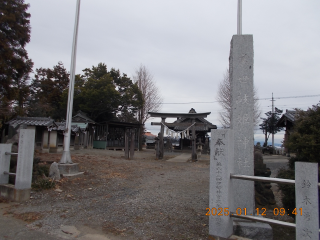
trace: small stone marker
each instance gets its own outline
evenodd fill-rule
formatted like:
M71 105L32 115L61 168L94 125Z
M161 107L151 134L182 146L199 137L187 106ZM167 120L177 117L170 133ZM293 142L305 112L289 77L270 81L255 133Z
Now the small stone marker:
M319 240L319 224L318 193L318 163L295 162L295 182L296 204L296 239L313 240Z
M19 141L18 152L17 168L16 173L15 188L18 189L30 189L31 187L32 174L33 164L34 150L35 134L35 130L33 129L20 129Z
M0 184L7 184L9 180L9 176L8 174L4 174L4 171L9 172L10 168L10 160L11 156L9 155L5 155L6 152L11 152L12 144L0 144Z
M253 35L234 35L231 42L230 58L229 63L229 75L231 82L232 105L231 114L231 128L234 132L234 174L250 175L254 176L254 161L253 157L254 137L253 111L254 107L253 94ZM254 181L249 181L237 180L233 179L233 188L235 201L234 203L235 209L231 209L234 213L237 208L246 209L246 214L249 215L253 214L255 205L254 200Z
M233 132L230 128L225 130L211 130L210 174L209 203L209 234L215 236L227 238L232 235L233 229L233 222L230 216L231 209L233 205L233 192L231 184L230 174L233 170L233 148L234 150L233 141Z
M58 167L58 163L54 162L53 162L50 167L49 172L49 177L55 180L58 180L59 182L60 178L60 172Z

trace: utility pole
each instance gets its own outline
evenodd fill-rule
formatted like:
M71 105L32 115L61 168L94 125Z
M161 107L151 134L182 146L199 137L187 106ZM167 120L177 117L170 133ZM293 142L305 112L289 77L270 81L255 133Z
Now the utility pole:
M271 99L272 103L272 147L274 150L274 121L273 123L274 119L274 101L275 101L273 97L273 92L272 95L272 101Z
M242 35L242 0L238 0L238 4L237 19L237 35Z

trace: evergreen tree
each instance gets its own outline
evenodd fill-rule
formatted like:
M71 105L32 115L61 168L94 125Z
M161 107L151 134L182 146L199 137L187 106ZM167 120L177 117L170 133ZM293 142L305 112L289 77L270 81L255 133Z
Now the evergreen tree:
M279 127L276 125L283 111L277 108L275 108L275 112L273 113L270 111L264 114L268 117L264 118L260 118L264 121L259 125L261 130L262 130L265 135L265 141L264 146L267 146L267 144L270 134L275 134L283 129L282 127Z
M25 4L23 0L2 0L0 3L0 84L0 107L2 115L6 112L12 112L12 107L16 106L18 114L24 114L23 110L26 98L28 94L27 88L28 82L28 74L32 71L33 63L28 57L27 51L25 49L26 44L30 41L30 14L26 12L29 6L28 4Z
M75 81L73 109L73 114L80 110L86 113L89 117L95 121L100 122L111 120L118 120L127 122L131 122L135 121L134 116L139 108L141 108L143 101L142 95L137 85L133 83L131 79L125 74L121 74L119 70L111 69L109 72L106 65L100 62L97 66L93 66L91 69L87 68L83 70L83 75L77 75ZM63 93L63 99L61 103L61 108L65 107L66 108L68 96L66 89Z
M36 73L31 85L30 89L31 93L29 104L28 116L47 117L51 117L56 120L65 119L66 115L65 108L61 108L62 95L63 91L68 88L69 80L69 75L62 62L58 62L58 64L51 69L49 68L42 68L36 69Z
M296 154L296 159L300 161L316 162L320 163L320 104L318 104L313 106L306 111L297 110L298 113L295 119L293 132L291 133L289 138L286 143L286 147Z

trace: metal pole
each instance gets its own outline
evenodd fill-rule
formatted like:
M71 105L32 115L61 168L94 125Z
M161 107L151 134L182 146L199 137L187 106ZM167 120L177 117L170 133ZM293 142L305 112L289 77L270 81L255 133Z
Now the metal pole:
M70 75L69 88L68 101L67 110L66 123L66 127L64 135L64 150L61 159L59 163L65 164L68 163L68 164L73 163L71 159L70 150L71 128L72 113L74 88L75 74L76 58L77 46L78 26L79 22L80 4L80 0L77 0L77 5L76 9L75 22L73 40L72 53L71 60Z
M238 13L237 17L238 15L237 28L237 35L242 35L242 0L238 0Z
M274 112L275 114L274 109L274 103L273 92L272 95L272 146L274 152L274 149L274 124L275 124L273 120L274 120ZM273 155L274 153L273 151Z

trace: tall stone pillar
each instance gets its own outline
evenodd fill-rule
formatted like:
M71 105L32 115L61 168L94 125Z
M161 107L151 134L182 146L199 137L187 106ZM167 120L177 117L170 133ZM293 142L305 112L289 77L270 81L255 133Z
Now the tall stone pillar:
M253 92L253 39L253 35L234 35L231 41L231 45L229 63L229 75L231 82L232 103L231 120L231 129L233 129L234 135L234 174L254 175L254 161L253 157L254 137L254 125L253 121L254 115L253 111L254 107ZM255 205L254 198L254 181L237 180L233 179L234 201L234 209L231 210L235 213L237 208L246 208L247 215L253 214Z

